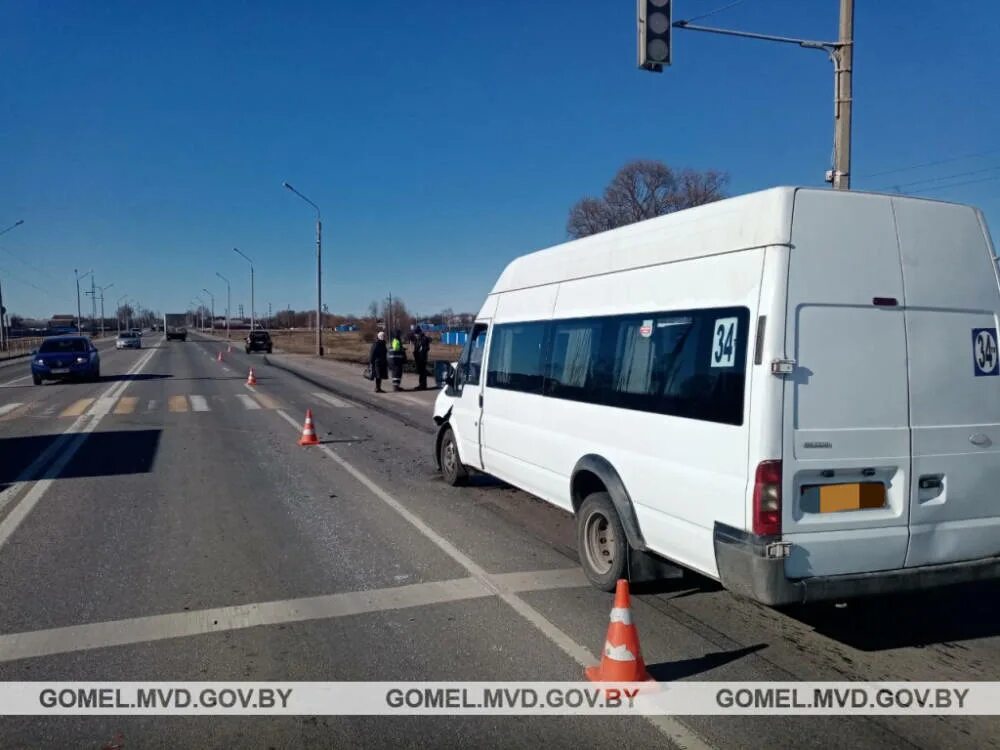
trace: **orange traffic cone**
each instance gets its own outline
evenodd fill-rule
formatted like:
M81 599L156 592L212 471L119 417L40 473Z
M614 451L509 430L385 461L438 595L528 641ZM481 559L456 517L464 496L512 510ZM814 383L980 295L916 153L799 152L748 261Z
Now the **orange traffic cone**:
M630 682L653 681L647 672L641 655L637 630L632 620L628 582L624 579L618 579L615 598L600 665L585 668L585 675L588 680L599 682Z
M301 439L297 442L301 446L315 445L319 444L314 428L311 409L307 409Z
M246 384L250 386L256 386L257 382L252 366L249 370L248 378L247 379Z
M217 360L218 362L222 362L223 361L223 357L222 352L220 349L217 355Z

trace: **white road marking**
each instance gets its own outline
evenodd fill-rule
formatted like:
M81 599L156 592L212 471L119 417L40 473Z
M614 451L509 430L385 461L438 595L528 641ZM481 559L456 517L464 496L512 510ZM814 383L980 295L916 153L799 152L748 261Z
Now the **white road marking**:
M28 380L32 377L29 375L27 375L8 381L4 383L0 384L0 388L1 387L9 386L19 382Z
M53 415L57 409L57 405L50 405L40 412L40 416L47 417Z
M493 576L494 586L485 586L482 581L472 577L296 599L256 603L103 622L11 634L0 635L0 662L148 642L263 626L333 618L461 601L492 596L497 588L520 592L536 591L585 586L586 582L579 569L538 571Z
M189 398L190 404L193 411L200 412L208 411L211 410L204 396L198 395L190 395Z
M155 410L157 406L157 400L153 399L148 401L146 411L150 412Z
M7 404L0 406L0 417L16 409L22 405L19 401L18 403L13 403Z
M425 401L414 396L406 395L397 395L394 397L422 408L432 408L433 404L431 402Z
M236 394L236 398L239 399L246 409L251 410L260 410L260 405L247 394Z
M498 584L497 577L491 576L480 566L403 505L357 468L326 445L318 445L319 449L387 505L394 510L441 550L469 572L471 576L479 581L520 614L553 643L583 667L598 664L598 658L586 648L579 644L513 591ZM647 720L655 726L670 740L681 747L692 750L701 749L708 750L711 746L692 730L672 716L647 716ZM280 409L276 413L298 430L299 426L292 417Z
M347 408L353 406L353 404L348 403L329 394L319 392L315 392L311 394L314 397L324 401L330 405L337 408Z
M117 399L132 381L127 379L115 383L103 392L86 412L77 418L16 480L14 484L0 495L0 510L14 499L20 490L27 485L54 459L47 472L50 477L36 481L18 502L14 504L9 513L0 523L0 549L4 546L12 534L29 514L85 441L89 433L94 431L103 417L111 411ZM158 350L151 349L128 370L127 375L133 375L141 371Z

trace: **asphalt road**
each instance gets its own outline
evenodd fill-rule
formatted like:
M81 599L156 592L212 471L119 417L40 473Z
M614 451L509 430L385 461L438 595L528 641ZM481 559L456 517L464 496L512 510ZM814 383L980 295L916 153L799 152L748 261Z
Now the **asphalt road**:
M430 413L417 400L368 402L331 382L331 391L239 350L216 362L222 343L199 336L182 344L146 334L146 350L102 353L102 382L32 386L18 367L0 369L0 680L575 680L603 642L611 600L585 585L576 565L571 518L511 488L485 478L462 490L443 485L433 466ZM907 597L777 611L736 599L711 582L693 575L643 591L632 602L646 660L657 680L997 680L1000 661L1000 585L988 584ZM982 718L723 718L473 717L439 718L31 717L0 719L0 745L16 747L100 747L121 731L127 747L540 746L817 747L994 747L1000 743L999 723ZM301 448L296 444L305 409L312 408L323 447ZM259 380L254 390L243 383L251 363Z

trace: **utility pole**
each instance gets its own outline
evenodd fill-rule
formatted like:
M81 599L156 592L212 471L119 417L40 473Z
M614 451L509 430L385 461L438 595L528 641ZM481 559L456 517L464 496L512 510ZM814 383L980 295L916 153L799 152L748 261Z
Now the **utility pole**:
M834 140L832 168L826 171L826 181L831 183L835 189L848 191L850 184L852 106L853 38L854 0L840 0L839 33L838 40L834 42L803 39L697 25L681 19L670 24L670 28L709 33L796 45L802 48L823 50L827 53L834 67ZM640 38L640 61L644 60L643 53L651 51L650 42L645 38L644 17L641 11L639 16ZM662 73L662 65L641 65L641 67ZM669 65L672 57L669 48L664 61ZM655 2L656 6L666 6L668 14L670 5L662 2ZM639 0L651 3L655 0Z
M836 83L834 162L832 181L834 189L848 190L850 186L852 108L853 29L854 21L854 0L841 0L839 26L839 46L835 53Z
M2 289L0 287L0 350L7 350L9 347L9 343L6 325L5 326L6 316L6 310L3 304ZM24 220L20 219L13 224L0 231L0 235L4 234L23 224Z
M100 288L100 301L101 321L100 325L101 337L103 338L105 330L104 327L105 318L104 307L104 291L114 286L113 283L106 286Z

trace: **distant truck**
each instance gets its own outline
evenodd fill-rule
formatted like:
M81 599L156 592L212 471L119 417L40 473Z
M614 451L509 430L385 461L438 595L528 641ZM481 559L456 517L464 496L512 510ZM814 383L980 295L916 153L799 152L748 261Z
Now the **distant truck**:
M164 313L164 327L165 335L167 340L178 339L182 341L186 341L187 331L187 315L183 313L178 314Z

